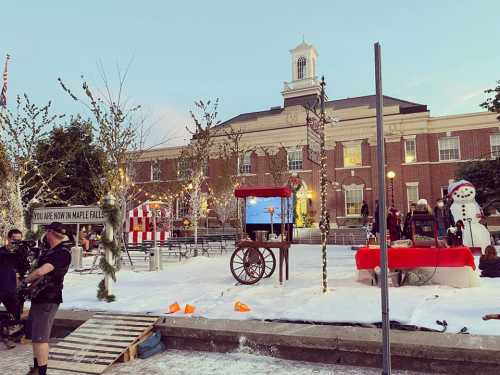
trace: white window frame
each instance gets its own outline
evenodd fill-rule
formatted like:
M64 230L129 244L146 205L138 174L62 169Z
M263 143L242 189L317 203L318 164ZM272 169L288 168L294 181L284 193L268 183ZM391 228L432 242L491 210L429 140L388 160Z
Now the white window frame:
M407 182L406 185L406 192L407 208L408 212L410 208L410 203L418 204L417 203L420 198L419 197L419 182ZM409 189L413 189L416 188L416 192L417 198L415 201L410 201L409 190Z
M177 162L177 175L178 179L185 179L190 177L191 173L191 169L187 167L189 167L189 162L185 160L181 159L178 159Z
M150 175L150 181L161 181L161 167L159 163L160 162L153 162L152 164L151 162Z
M346 142L344 143L343 144L343 165L345 168L354 167L359 167L363 165L362 148L361 142ZM359 164L346 164L346 150L350 148L352 149L356 147L359 151Z
M438 140L438 151L439 161L452 161L459 160L461 159L460 140L459 136L452 136L448 137L440 137ZM441 150L442 151L449 150L453 149L449 148L442 150L442 143L445 141L451 140L452 139L456 140L457 146L458 157L456 158L442 158Z
M251 163L251 152L245 152L242 156L240 160L239 173L242 174L249 174L252 172Z
M412 137L405 137L404 140L404 152L405 150L404 159L405 157L404 162L408 164L413 163L415 163L417 160L417 156L416 137L414 136ZM413 144L413 160L409 161L408 160L408 148L407 146L408 142L412 142Z
M291 149L287 150L287 158L288 170L290 171L294 171L303 170L303 151L300 147L296 149ZM301 158L294 158L294 156L298 156Z
M307 74L306 72L307 66L307 60L304 56L300 56L297 60L297 79L300 80L305 79Z
M360 185L352 184L350 185L343 185L344 195L344 208L345 216L348 217L360 217L361 215L361 208L363 203L364 197L364 185ZM349 213L348 209L348 193L352 193L350 192L361 192L360 196L359 207L359 213L351 214ZM356 204L356 202L349 202L351 204Z
M191 200L186 198L187 197L183 196L181 197L176 199L176 218L178 219L189 218L190 214L190 210ZM180 215L181 207L183 208L183 213L185 213L184 215Z
M500 156L500 133L490 134L490 144L491 156L494 158L499 158Z

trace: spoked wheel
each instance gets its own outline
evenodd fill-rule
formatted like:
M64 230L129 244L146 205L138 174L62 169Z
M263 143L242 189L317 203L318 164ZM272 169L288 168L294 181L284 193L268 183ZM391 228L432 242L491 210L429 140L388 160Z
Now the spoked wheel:
M250 285L256 283L263 277L265 270L265 262L262 254L258 248L237 248L233 253L230 260L230 265L231 271L235 279L242 284Z
M261 252L263 256L265 264L265 269L263 277L267 278L271 277L275 270L276 266L276 259L274 254L273 251L268 248L263 248Z

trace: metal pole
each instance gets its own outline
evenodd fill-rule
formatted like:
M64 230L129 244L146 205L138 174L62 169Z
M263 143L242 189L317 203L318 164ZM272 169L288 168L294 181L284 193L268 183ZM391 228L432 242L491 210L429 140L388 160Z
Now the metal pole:
M76 230L75 243L75 247L78 247L79 245L79 239L80 225L78 222L76 225Z
M389 302L387 272L388 273L387 249L386 234L387 230L386 215L385 174L385 157L383 115L382 79L381 72L381 48L379 43L374 43L375 61L376 99L377 137L377 153L378 175L379 211L380 248L381 262L380 266L381 270L380 280L381 284L382 327L383 363L383 368L382 375L391 375L390 334Z
M326 83L323 76L320 85L321 85L320 104L320 180L320 192L321 222L320 226L321 234L322 256L322 289L323 293L327 293L328 289L327 268L327 250L326 246L329 229L329 219L327 209L327 170L325 142L325 124L326 120L325 115L325 89Z
M394 178L392 178L390 179L391 185L391 207L395 207L394 194Z

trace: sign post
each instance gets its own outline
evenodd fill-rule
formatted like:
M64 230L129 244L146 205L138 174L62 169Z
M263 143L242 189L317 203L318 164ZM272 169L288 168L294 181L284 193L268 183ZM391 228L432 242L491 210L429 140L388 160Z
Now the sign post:
M43 207L34 209L31 221L32 230L36 232L38 225L47 225L53 222L59 222L65 224L76 224L75 246L71 249L72 259L71 266L76 269L81 268L82 254L83 248L79 246L79 238L80 224L107 224L107 220L101 208L97 206L77 206L75 207ZM113 230L111 225L107 225L106 232L107 236L111 230L111 240L113 237ZM106 259L108 259L109 254L106 254Z

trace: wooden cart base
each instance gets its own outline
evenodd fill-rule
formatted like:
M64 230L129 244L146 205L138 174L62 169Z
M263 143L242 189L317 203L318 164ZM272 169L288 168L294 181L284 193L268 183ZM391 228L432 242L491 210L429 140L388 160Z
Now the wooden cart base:
M231 258L231 270L235 278L240 282L244 284L253 284L257 282L263 277L270 277L274 271L275 265L274 266L275 258L273 251L275 249L279 249L278 267L279 269L279 281L283 284L283 270L287 281L289 278L289 250L291 242L259 241L243 240L238 242L237 247ZM236 263L241 264L241 267L236 267ZM268 250L270 254L263 255ZM240 275L245 272L244 278ZM238 262L237 258L242 261Z

